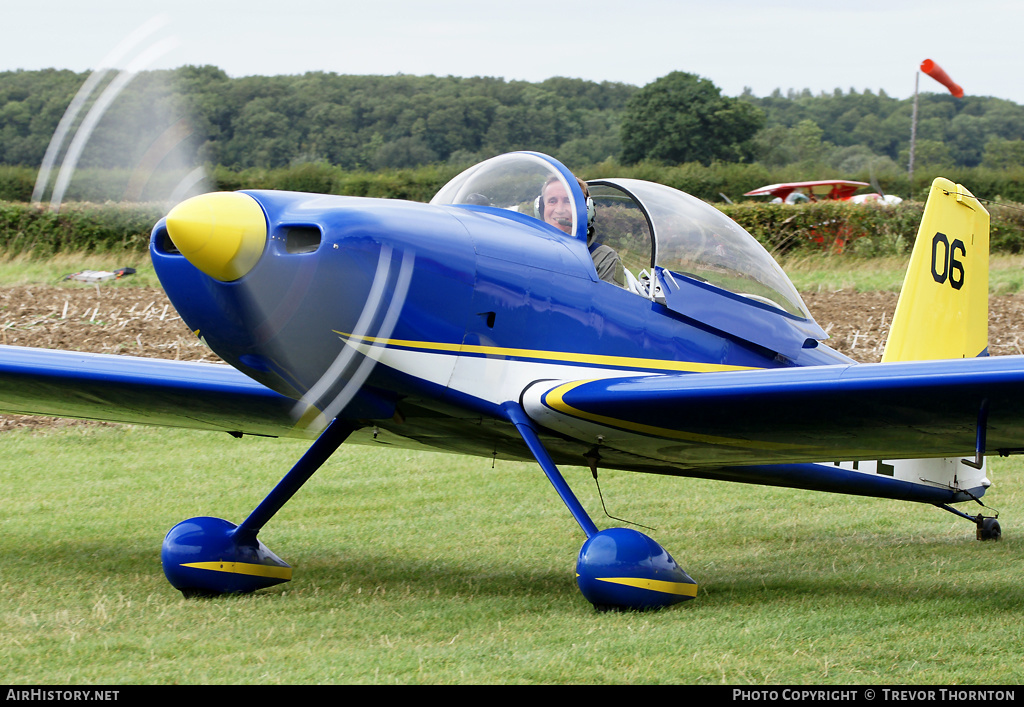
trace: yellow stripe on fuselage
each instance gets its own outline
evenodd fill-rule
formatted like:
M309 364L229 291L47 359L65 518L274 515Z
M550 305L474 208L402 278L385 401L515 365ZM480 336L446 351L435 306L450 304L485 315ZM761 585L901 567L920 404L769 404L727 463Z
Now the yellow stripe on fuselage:
M528 359L534 359L553 362L564 362L652 371L693 372L693 373L756 370L755 367L680 361L552 351L465 344L459 344L382 338L365 336L357 337L349 333L334 331L347 342L388 347L398 347L448 353Z
M237 562L225 562L215 561L213 562L206 562L186 563L180 566L186 567L221 572L279 579L289 581L292 577L292 568L273 565L265 565Z

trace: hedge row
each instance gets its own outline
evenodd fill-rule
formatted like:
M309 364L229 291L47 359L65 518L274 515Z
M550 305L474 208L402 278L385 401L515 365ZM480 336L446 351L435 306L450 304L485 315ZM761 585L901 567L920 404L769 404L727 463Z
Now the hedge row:
M799 205L765 204L741 204L720 206L721 210L734 219L774 254L785 254L821 251L851 253L860 256L900 255L909 252L921 219L923 203L905 202L895 206L857 205L844 202L819 202ZM147 248L151 229L163 214L162 207L150 205L133 206L77 204L65 205L58 214L45 208L22 203L0 202L0 252L10 255L23 254L44 258L59 252L144 252ZM999 253L1024 253L1024 207L989 205L991 251Z
M931 181L938 175L963 184L976 195L999 201L1024 202L1024 166L997 170L982 168L918 169L912 188L905 171L838 175L834 169L824 165L795 165L771 169L759 164L714 163L708 166L698 164L668 165L645 163L622 165L612 160L580 168L579 175L587 179L615 176L642 179L668 185L714 203L738 202L747 191L772 183L842 177L867 182L877 179L889 194L925 199ZM467 165L433 165L410 169L394 169L375 171L350 171L320 161L275 169L252 168L238 171L219 166L207 169L211 189L231 191L244 188L273 189L428 201L440 188ZM66 200L99 202L122 200L134 177L130 170L105 170L84 168L77 170L65 196ZM37 173L34 168L0 166L0 201L30 201ZM172 193L177 179L168 173L151 176L146 199Z
M107 253L144 252L148 247L150 230L163 214L159 206L137 206L74 204L65 206L56 214L46 208L22 203L0 202L0 251L8 255L29 254L34 257L43 258L62 252L96 252Z
M910 252L920 224L925 204L921 202L904 202L894 206L868 204L864 205L833 201L796 205L770 204L742 204L718 207L739 223L770 251L776 254L821 250L854 254L865 257L902 255ZM1024 252L1024 204L985 204L990 214L990 250L995 253L1012 254Z

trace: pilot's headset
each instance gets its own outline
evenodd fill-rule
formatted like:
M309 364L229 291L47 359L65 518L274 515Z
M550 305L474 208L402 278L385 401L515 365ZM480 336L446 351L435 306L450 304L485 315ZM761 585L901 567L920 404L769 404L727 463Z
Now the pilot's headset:
M593 200L590 196L588 185L580 178L576 177L578 183L582 190L586 200L587 222L588 226L587 231L587 243L589 247L594 242L595 232L596 211ZM540 220L544 221L544 213L543 192L547 185L558 179L557 177L552 177L547 180L542 188L541 193L534 201L534 217Z

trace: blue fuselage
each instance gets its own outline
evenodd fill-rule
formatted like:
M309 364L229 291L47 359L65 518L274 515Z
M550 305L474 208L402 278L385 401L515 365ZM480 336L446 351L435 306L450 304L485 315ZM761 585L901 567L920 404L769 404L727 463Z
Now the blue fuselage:
M221 282L201 273L173 249L158 223L151 246L154 265L169 297L189 327L223 359L274 390L332 413L398 432L427 436L426 418L502 418L500 407L534 381L849 363L848 359L824 346L809 345L788 356L721 331L632 292L599 280L585 245L536 220L514 212L484 207L434 206L409 202L278 192L249 191L266 213L269 234L263 256L250 272L235 282ZM787 326L786 318L722 293L720 306L758 323L771 315ZM475 451L495 449L492 439Z

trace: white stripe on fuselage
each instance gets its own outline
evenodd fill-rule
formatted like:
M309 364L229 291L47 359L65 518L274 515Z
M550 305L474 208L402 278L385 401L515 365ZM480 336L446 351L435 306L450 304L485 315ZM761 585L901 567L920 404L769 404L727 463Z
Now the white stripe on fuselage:
M579 365L483 356L463 356L456 353L422 351L359 343L345 338L346 344L369 358L415 378L497 405L509 401L518 401L521 393L530 383L539 380L584 380L659 375L655 372L588 365Z

